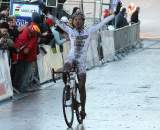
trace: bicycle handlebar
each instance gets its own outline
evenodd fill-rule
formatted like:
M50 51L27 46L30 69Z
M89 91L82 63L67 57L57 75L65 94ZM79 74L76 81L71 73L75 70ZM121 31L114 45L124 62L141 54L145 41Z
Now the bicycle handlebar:
M55 74L65 74L70 75L70 73L74 72L78 72L74 69L70 71L55 71L53 67L52 69L52 78L54 82L55 83L56 83Z

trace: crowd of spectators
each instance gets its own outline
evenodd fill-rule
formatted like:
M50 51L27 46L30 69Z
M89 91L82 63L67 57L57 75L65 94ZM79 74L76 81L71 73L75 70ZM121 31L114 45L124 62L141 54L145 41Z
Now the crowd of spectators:
M50 45L53 51L54 54L55 52L56 45L57 43L60 47L60 51L61 49L63 52L63 48L62 44L68 40L68 38L63 30L59 28L56 24L55 19L50 13L51 12L46 12L41 15L35 12L32 15L31 21L26 25L19 27L16 26L16 17L14 16L9 16L9 9L5 9L0 12L0 50L8 53L8 57L10 65L11 71L11 78L13 86L14 87L16 91L24 93L25 92L31 91L37 89L40 85L37 72L37 62L36 64L37 56L41 50L42 51L43 51L45 55L47 53L43 47L42 44ZM138 17L140 8L139 7L135 7L130 18L130 20L127 19L127 9L123 7L121 2L118 2L116 9L114 13L115 14L115 18L110 22L106 25L110 25L117 29L128 25L129 25L130 22L131 24L139 22L139 18ZM67 18L68 17L64 16L59 20L65 24L70 24L68 25L72 26L71 20L72 18L71 17ZM109 16L111 14L110 10L106 9L105 8L103 15L105 17ZM80 11L80 8L76 7L73 10L72 15L76 12Z
M121 28L130 24L138 23L139 21L139 15L140 7L133 5L135 4L130 4L128 7L128 8L123 7L123 5L121 1L120 0L117 4L115 11L113 12L111 10L107 9L104 10L103 15L104 18L108 16L113 13L114 13L115 14L115 18L110 22L107 25L109 26L110 25L115 29Z
M12 84L14 88L15 92L25 93L26 92L36 90L40 87L40 85L37 72L37 62L36 64L37 56L41 50L42 51L46 54L47 53L45 49L41 45L49 45L53 48L52 49L56 47L55 44L61 45L68 39L61 34L65 33L57 27L53 17L48 11L46 14L39 15L41 14L34 12L33 11L31 20L27 24L20 27L16 27L16 17L14 16L9 16L9 11L10 10L6 9L0 12L0 51L7 52L10 66L10 68ZM66 23L67 25L69 21L68 18L64 17L60 19L62 20L61 21Z

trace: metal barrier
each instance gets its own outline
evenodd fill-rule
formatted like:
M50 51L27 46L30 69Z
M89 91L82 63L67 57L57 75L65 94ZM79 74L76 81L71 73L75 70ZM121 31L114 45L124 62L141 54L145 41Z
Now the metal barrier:
M114 36L114 31L105 30L101 32L100 32L102 40L103 55L104 62L112 61L114 58L115 52L115 48L114 39L115 41Z
M118 54L121 54L126 53L131 50L135 48L140 42L139 43L140 39L139 35L140 31L140 23L135 23L137 24L131 24L133 25L126 26L122 28L111 31L104 29L100 32L100 34L102 41L101 41L103 53L103 60L104 62L108 62L114 60L115 60L116 56L119 60L119 58ZM96 37L94 36L92 36L94 42L94 40L98 42ZM95 55L95 52L94 53Z
M139 39L140 27L140 23L136 23L138 24L133 24L128 26L122 27L124 28L116 29L114 32L114 39L115 51L117 52L121 52L125 50L126 48L131 49L129 48L134 48L137 44L138 43L140 38Z
M99 32L92 33L91 35L90 44L87 53L87 68L90 69L96 66L101 64L100 60L103 58L104 62L113 61L117 52L126 51L125 49L127 48L134 47L138 44L140 39L139 37L140 27L140 23L137 23L123 28L111 31L107 30L103 30ZM42 83L52 79L52 68L55 68L55 70L62 68L63 64L63 58L65 58L66 57L68 53L70 48L70 44L68 42L63 45L64 49L63 55L61 55L60 51L57 51L57 53L53 53L51 47L46 45L43 45L43 46L47 52L44 56L44 52L40 52L40 55L39 55L37 60L38 68L40 83ZM0 75L0 100L2 100L13 95L13 91L10 79L9 72L9 67L5 69L8 72L3 72L6 65L8 61L6 60L0 60L1 64L0 65ZM103 51L99 53L98 50ZM1 57L4 57L4 54L3 56L1 53ZM9 77L5 78L4 75ZM7 57L7 55L5 53L5 57ZM3 96L4 93L4 98Z
M132 46L136 46L139 42L140 38L139 32L140 34L140 23L135 23L137 24L132 24L130 28L130 41L132 45Z
M115 50L116 52L120 52L124 50L124 48L126 48L130 46L130 26L128 26L118 29L117 28L114 32L114 40Z
M93 33L92 32L92 36L90 40L90 44L87 52L87 62L86 60L87 64L87 69L90 69L98 65L99 65L100 61L99 63L99 58L97 48L98 43L97 40L98 42L98 37L97 32Z
M140 23L136 23L122 28L111 31L107 30L101 30L103 31L93 33L91 37L90 43L92 43L89 46L87 56L87 69L93 68L94 67L98 65L100 65L101 61L100 61L102 56L103 58L103 62L107 62L115 60L115 57L120 53L125 53L132 49L134 49L139 42L140 38L139 39L140 27ZM98 54L98 50L104 51ZM101 39L99 42L99 37L101 37ZM102 47L102 49L100 48L98 47Z

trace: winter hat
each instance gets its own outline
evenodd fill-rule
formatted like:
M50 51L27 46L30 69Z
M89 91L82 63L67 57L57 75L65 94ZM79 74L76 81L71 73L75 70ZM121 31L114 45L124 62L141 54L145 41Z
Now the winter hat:
M39 14L40 13L35 12L33 12L32 15L32 22L36 23L37 24L43 23L42 22L41 18Z
M109 9L105 9L103 13L103 17L105 17L109 16L110 13Z
M55 22L51 19L49 18L47 18L45 22L46 22L47 25L52 26L54 23Z
M69 21L67 17L66 16L62 16L64 17L61 17L60 21L66 23L70 22Z

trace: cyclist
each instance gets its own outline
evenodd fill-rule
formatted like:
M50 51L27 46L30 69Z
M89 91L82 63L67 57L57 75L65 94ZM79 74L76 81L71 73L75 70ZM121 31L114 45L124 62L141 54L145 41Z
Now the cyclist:
M72 19L71 26L69 26L65 24L58 21L56 21L57 25L61 27L64 31L68 33L71 44L71 47L68 56L65 61L64 70L67 71L71 70L73 66L76 62L76 66L78 70L79 85L80 91L80 99L82 104L82 108L80 113L83 119L84 119L86 115L85 111L86 95L86 90L85 86L86 78L86 64L87 50L90 43L91 33L96 31L100 29L101 27L114 18L114 16L112 15L102 20L100 23L89 28L88 29L84 27L85 18L83 13L78 11L79 12L75 12L72 16Z

